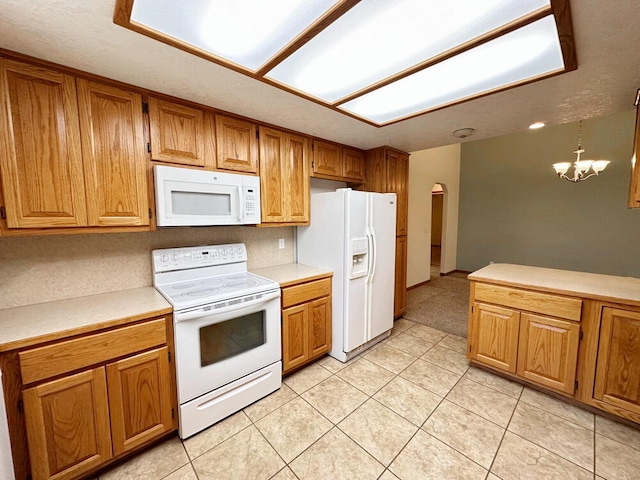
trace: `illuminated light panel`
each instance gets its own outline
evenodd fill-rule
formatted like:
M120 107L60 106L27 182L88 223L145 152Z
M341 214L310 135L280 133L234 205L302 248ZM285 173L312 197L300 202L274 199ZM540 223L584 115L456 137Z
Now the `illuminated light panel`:
M252 71L256 70L336 3L336 0L289 0L267 1L243 0L192 0L188 2L172 0L135 0L131 15L131 22L154 30Z
M536 122L534 123L530 124L528 128L534 130L539 129L545 127L546 124L542 122Z
M445 2L441 0L363 0L309 42L269 72L266 77L330 103L431 58L548 6L549 0L458 0Z
M554 17L550 15L544 18L489 42L343 104L339 108L366 119L382 124L430 110L506 86L563 70L564 64Z

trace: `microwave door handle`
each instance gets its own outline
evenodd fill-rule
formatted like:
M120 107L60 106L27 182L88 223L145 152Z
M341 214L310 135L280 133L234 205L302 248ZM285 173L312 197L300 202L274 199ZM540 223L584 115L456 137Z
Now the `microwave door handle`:
M244 218L244 214L245 208L243 201L243 197L242 186L238 186L237 188L238 194L238 221L243 222Z

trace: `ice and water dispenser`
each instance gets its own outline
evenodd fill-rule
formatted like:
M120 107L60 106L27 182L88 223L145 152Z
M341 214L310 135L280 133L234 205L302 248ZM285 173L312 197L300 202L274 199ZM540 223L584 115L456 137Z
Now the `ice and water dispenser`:
M351 272L351 278L357 278L368 275L368 265L369 243L367 237L352 239L351 242L351 253L352 257Z

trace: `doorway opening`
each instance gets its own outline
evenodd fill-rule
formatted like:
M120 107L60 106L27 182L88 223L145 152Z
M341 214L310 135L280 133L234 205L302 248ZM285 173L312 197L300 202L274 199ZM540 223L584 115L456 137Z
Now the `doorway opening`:
M445 185L439 183L435 183L432 188L431 234L430 256L431 260L430 269L430 277L438 277L441 273L441 267L444 250L443 234L444 230L444 206L446 191Z

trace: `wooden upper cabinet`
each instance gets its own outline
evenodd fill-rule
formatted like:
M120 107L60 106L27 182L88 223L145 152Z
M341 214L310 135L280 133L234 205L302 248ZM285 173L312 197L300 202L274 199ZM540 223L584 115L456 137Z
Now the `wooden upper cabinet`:
M231 117L219 115L215 115L215 127L217 158L216 165L218 169L257 174L258 172L258 150L257 129L256 124Z
M342 169L341 164L342 160L341 149L339 145L318 140L314 140L313 145L313 175L321 177L330 177L339 179L342 175Z
M70 227L86 225L87 221L83 172L75 81L73 77L58 72L5 59L0 59L0 73L1 77L0 98L1 105L0 124L1 145L0 164L8 228Z
M265 127L260 127L260 153L261 211L263 223L305 223L309 221L309 142L308 138Z
M141 95L135 93L99 83L78 79L77 82L86 191L91 193L87 197L88 225L95 226L149 225L148 179L147 175L148 161L145 145Z
M363 182L365 178L365 161L364 152L350 148L342 148L342 165L343 169L342 176L349 179L355 180L359 182Z
M408 155L393 151L389 151L387 158L387 191L396 193L397 197L397 214L396 235L407 235L408 211L408 191L407 187L408 179Z
M149 114L151 154L152 160L194 166L205 166L205 163L213 163L212 152L206 148L205 135L213 136L213 132L205 130L204 111L200 109L151 97L147 100L149 104Z
M640 127L640 91L639 89L636 104L636 120L632 169L630 183L630 188L628 204L629 208L640 208Z
M616 410L631 412L639 419L640 411L640 311L624 310L604 306L600 322L600 334L598 342L597 359L594 388L594 398L611 406Z

